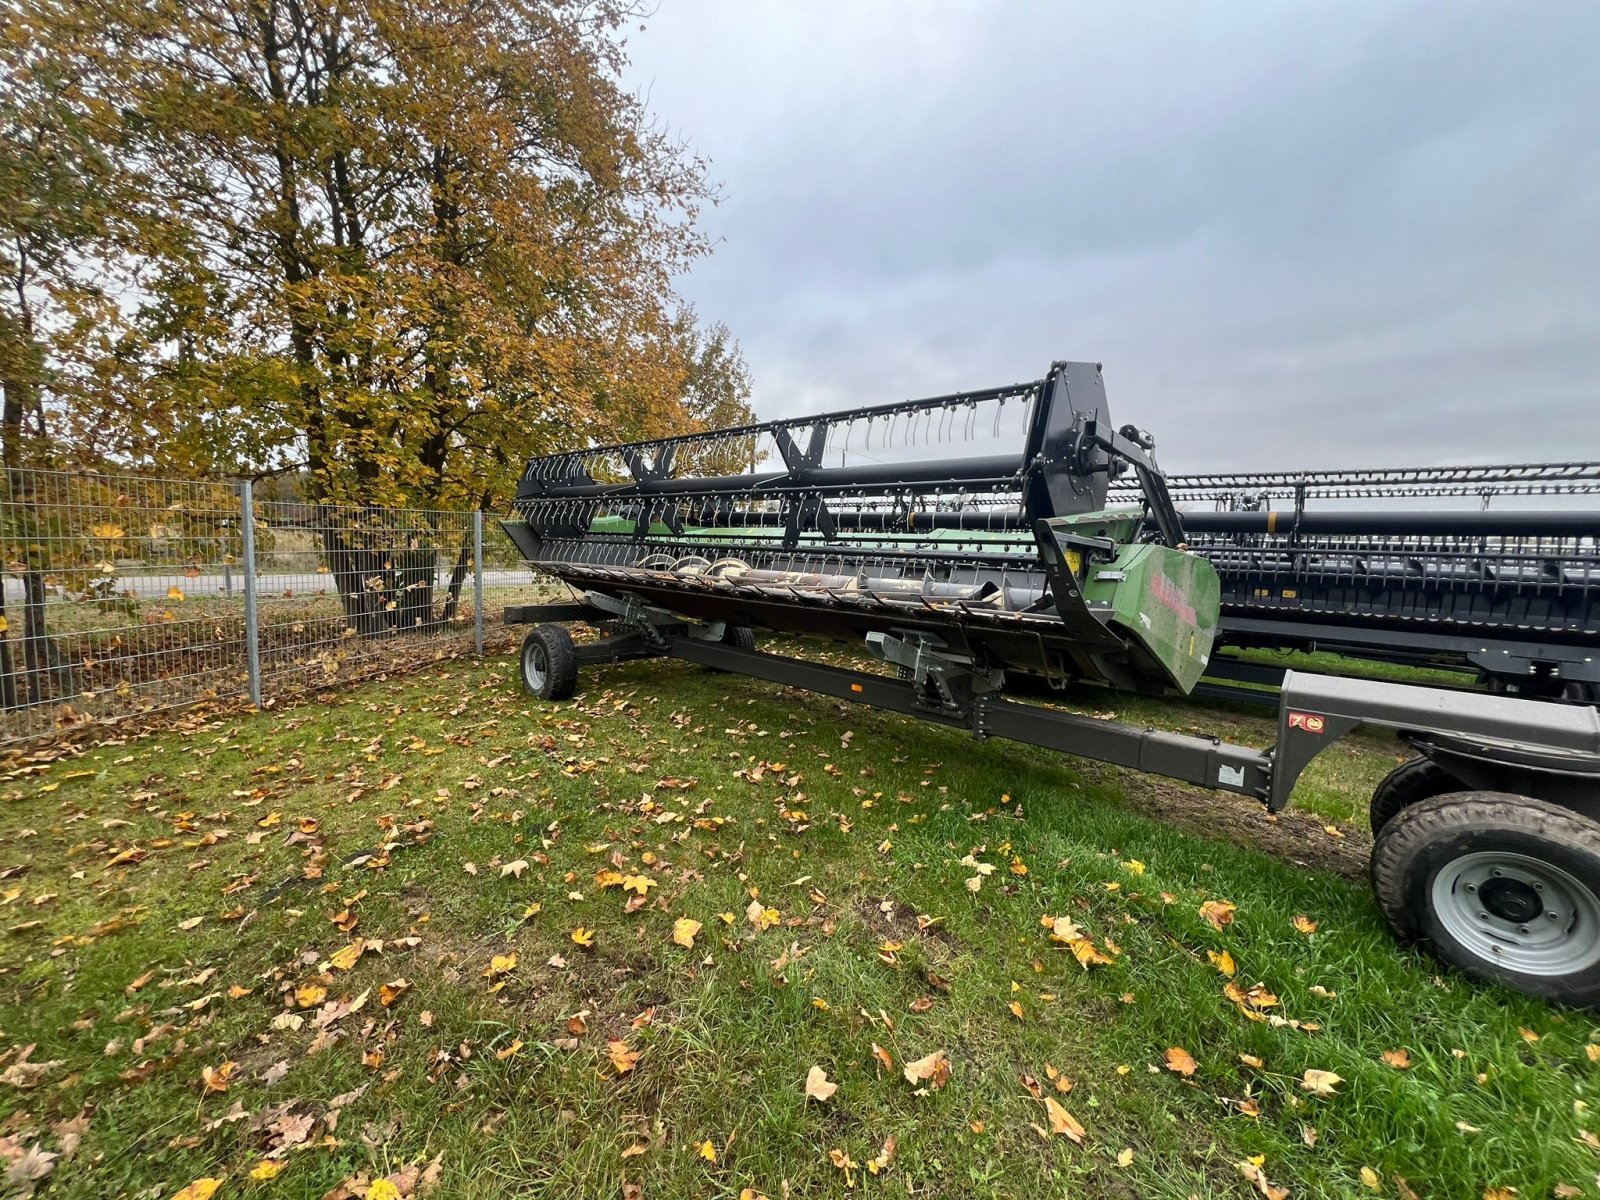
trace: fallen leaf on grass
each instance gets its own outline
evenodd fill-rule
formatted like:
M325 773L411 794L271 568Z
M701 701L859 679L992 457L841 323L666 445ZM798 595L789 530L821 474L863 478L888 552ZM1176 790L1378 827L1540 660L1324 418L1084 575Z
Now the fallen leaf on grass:
M937 1090L947 1082L951 1072L950 1063L944 1051L940 1050L907 1064L903 1067L902 1074L907 1081L914 1084L928 1083L932 1090Z
M1286 1200L1289 1195L1288 1189L1271 1184L1264 1171L1264 1157L1256 1156L1236 1164L1236 1168L1244 1178L1251 1182L1266 1200Z
M1134 1151L1129 1147L1125 1147L1120 1151L1116 1157L1116 1165L1120 1168L1126 1168L1132 1165L1134 1157Z
M1197 1064L1194 1058L1186 1049L1179 1047L1169 1047L1165 1053L1165 1063L1168 1070L1186 1077L1192 1076L1197 1068Z
M499 874L501 878L508 876L513 876L519 880L523 872L528 869L529 863L523 859L519 859L501 866Z
M632 1071L635 1067L640 1057L640 1052L633 1050L623 1041L619 1039L612 1039L607 1044L608 1056L613 1066L619 1075Z
M1319 1096L1333 1096L1338 1084L1343 1082L1342 1077L1332 1072L1315 1069L1307 1069L1303 1074L1300 1087L1309 1093Z
M671 939L673 943L687 949L693 949L695 936L702 930L702 923L687 917L675 920Z
M896 1135L891 1134L883 1141L879 1154L867 1162L867 1170L874 1176L881 1174L891 1165L897 1153L898 1144Z
M517 965L517 955L513 952L508 954L492 956L489 964L482 973L485 978L492 978L505 974L515 969Z
M1378 1175L1371 1167L1363 1165L1359 1170L1359 1174L1362 1185L1371 1191L1378 1192L1382 1190L1382 1182Z
M572 931L569 936L574 943L587 948L594 946L595 931L579 926Z
M804 1086L804 1092L807 1097L824 1103L831 1098L838 1089L838 1085L828 1079L826 1073L820 1066L814 1065L809 1070Z
M717 1150L714 1142L710 1138L702 1142L693 1144L693 1148L700 1157L713 1164L717 1163Z
M215 1067L203 1066L201 1073L203 1088L203 1093L226 1092L232 1075L238 1065L234 1060L228 1060Z
M874 1058L881 1066L883 1070L893 1070L894 1063L891 1054L875 1042L871 1046L871 1052Z
M1292 920L1293 927L1299 932L1308 936L1316 932L1320 923L1312 920L1305 914L1297 914Z
M1218 971L1227 977L1232 978L1236 970L1235 963L1230 953L1225 950L1220 952L1208 949L1207 953L1210 962Z
M258 1181L266 1181L275 1178L284 1168L286 1164L283 1160L269 1159L264 1159L248 1173L250 1179Z
M1229 900L1206 900L1199 908L1199 914L1219 931L1233 922L1237 906Z
M40 1144L36 1143L24 1152L20 1152L8 1165L4 1178L4 1182L18 1189L24 1197L33 1195L36 1184L52 1173L61 1155L43 1150Z
M410 988L409 982L404 977L380 985L378 992L380 1003L383 1007L390 1007L400 999Z
M515 1056L522 1049L524 1044L520 1038L514 1038L512 1042L494 1053L497 1061L505 1061Z
M367 947L365 940L357 940L347 944L329 958L330 965L338 970L349 971L353 968L365 952Z
M1384 1063L1396 1069L1402 1070L1409 1069L1412 1065L1408 1050L1404 1047L1397 1049L1387 1049L1383 1051L1381 1056Z
M781 922L781 916L778 910L763 906L759 900L752 900L746 911L746 916L751 925L753 925L758 933L775 926Z
M1057 1101L1052 1097L1046 1096L1044 1100L1052 1133L1065 1136L1076 1143L1082 1143L1085 1132L1084 1127Z
M192 1181L173 1196L171 1200L210 1200L222 1183L223 1178L203 1177Z

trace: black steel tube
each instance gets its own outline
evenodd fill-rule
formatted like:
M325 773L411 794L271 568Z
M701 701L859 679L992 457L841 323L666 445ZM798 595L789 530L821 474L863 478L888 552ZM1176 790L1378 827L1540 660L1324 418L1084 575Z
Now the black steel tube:
M854 466L757 473L734 476L649 479L616 484L556 484L518 498L523 501L599 497L615 499L641 495L714 494L744 495L780 487L829 488L904 486L946 487L953 483L988 481L1003 483L1016 480L1024 464L1020 455L1000 455L957 459L912 461L903 463L871 463Z
M1496 536L1561 537L1600 536L1600 510L1471 511L1459 512L1337 510L1296 514L1288 511L1226 512L1183 512L1184 528L1191 533L1264 534L1286 535L1290 533L1392 536Z

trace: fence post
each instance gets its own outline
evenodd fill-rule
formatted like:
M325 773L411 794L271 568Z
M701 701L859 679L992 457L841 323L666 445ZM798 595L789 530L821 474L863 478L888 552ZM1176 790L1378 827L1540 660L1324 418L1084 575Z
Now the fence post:
M474 639L475 653L481 656L484 650L485 636L484 590L483 539L483 515L481 510L474 510L473 515L474 610Z
M245 633L249 694L252 704L259 710L262 705L262 686L259 651L259 633L253 504L253 481L244 478L240 484L243 569L243 586L245 609Z

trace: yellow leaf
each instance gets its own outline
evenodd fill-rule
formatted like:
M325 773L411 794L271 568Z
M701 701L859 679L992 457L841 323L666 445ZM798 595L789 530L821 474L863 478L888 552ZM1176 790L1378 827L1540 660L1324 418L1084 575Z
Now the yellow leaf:
M264 1181L273 1179L283 1170L286 1164L283 1160L264 1159L248 1173L251 1180Z
M1146 871L1146 867L1144 863L1135 859L1122 862L1121 866L1130 873L1137 876L1143 876Z
M596 932L580 926L571 931L570 937L573 942L584 947L593 947Z
M612 1039L607 1045L609 1059L619 1075L632 1071L636 1066L640 1056L640 1052L632 1050L625 1042L619 1039Z
M1134 1157L1134 1152L1131 1148L1125 1147L1116 1156L1116 1163L1119 1168L1126 1168L1132 1165Z
M0 633L6 632L8 628L8 623L4 615L0 615Z
M402 1194L398 1186L388 1178L382 1177L372 1181L367 1192L367 1200L402 1200Z
M172 1200L209 1200L223 1183L223 1178L203 1177L195 1180L173 1195Z
M175 584L169 587L167 594L168 599L179 602L183 602L186 598L184 591Z
M779 924L782 919L777 909L765 907L758 900L752 900L746 911L747 920L760 932Z
M809 1070L804 1086L804 1092L807 1097L823 1103L831 1098L837 1090L838 1085L828 1079L826 1073L820 1066L814 1065Z
M516 1055L520 1051L524 1044L520 1038L514 1038L512 1042L505 1047L495 1052L495 1056L498 1061L505 1061Z
M1398 1049L1387 1049L1382 1052L1382 1061L1393 1068L1401 1070L1410 1068L1412 1064L1408 1050L1402 1047Z
M1363 1165L1359 1171L1361 1182L1370 1191L1377 1192L1382 1190L1381 1180L1375 1171L1368 1166Z
M1230 953L1225 950L1220 952L1213 950L1207 950L1208 957L1213 966L1221 973L1230 978L1234 976L1236 968L1235 963Z
M513 952L508 954L492 956L489 965L481 974L485 977L493 977L508 973L517 967L517 955Z
M713 1140L708 1139L703 1142L696 1143L694 1147L698 1155L707 1161L714 1164L717 1160L717 1151Z
M1097 949L1092 941L1085 937L1071 938L1067 943L1070 949L1081 966L1086 970L1092 966L1109 964L1111 960Z
M304 1008L314 1007L322 1003L327 994L326 988L315 984L307 984L299 987L296 992L296 1000L299 1007Z
M1025 1011L1020 1002L1013 1000L1008 1006L1013 1015L1019 1020L1024 1019Z
M1197 1066L1196 1061L1186 1049L1179 1047L1170 1047L1165 1054L1165 1061L1167 1069L1186 1077L1193 1076Z
M379 985L379 999L382 1007L391 1007L411 986L407 980L401 978Z
M647 876L637 874L625 876L622 881L623 890L632 891L641 896L645 895L650 887L655 886L655 881Z
M1081 1143L1085 1132L1084 1128L1055 1098L1046 1096L1045 1103L1052 1132L1066 1136L1075 1143Z
M329 960L331 966L339 970L348 971L354 967L365 951L366 947L365 941L359 940L349 943L331 956Z
M674 923L671 941L675 944L688 949L693 949L695 936L701 931L702 927L701 923L690 918L677 918Z
M1206 900L1198 910L1200 915L1220 931L1225 926L1233 922L1237 906L1228 900Z
M1309 936L1319 928L1319 922L1313 921L1305 914L1297 914L1292 921L1293 928L1302 933Z

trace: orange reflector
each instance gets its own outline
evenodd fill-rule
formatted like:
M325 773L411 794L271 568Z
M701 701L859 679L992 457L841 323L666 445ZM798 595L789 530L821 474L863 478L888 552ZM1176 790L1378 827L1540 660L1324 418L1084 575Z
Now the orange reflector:
M863 690L863 686L859 684L853 683L850 686L850 690L855 693L861 693Z

